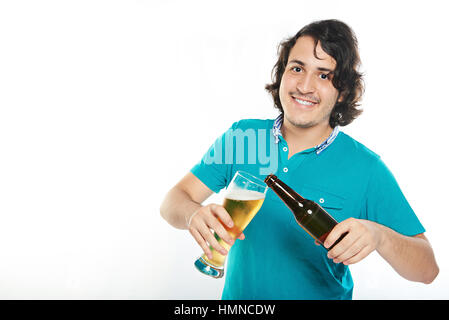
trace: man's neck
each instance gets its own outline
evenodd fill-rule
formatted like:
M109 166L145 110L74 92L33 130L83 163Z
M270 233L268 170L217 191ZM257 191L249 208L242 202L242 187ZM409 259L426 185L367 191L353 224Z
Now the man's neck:
M327 124L319 124L312 127L307 128L303 128L295 126L288 121L284 115L284 121L281 128L282 136L286 141L289 147L289 154L288 158L297 153L316 146L326 140L332 132L334 130Z

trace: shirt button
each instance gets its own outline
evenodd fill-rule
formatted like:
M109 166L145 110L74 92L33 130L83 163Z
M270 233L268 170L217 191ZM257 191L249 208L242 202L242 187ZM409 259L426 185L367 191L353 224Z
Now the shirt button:
M283 170L284 172L288 172L288 168L286 167L284 167Z
M324 199L322 198L320 198L319 201L320 203L324 203Z
M286 151L289 149L287 147L283 147L283 151L287 152Z

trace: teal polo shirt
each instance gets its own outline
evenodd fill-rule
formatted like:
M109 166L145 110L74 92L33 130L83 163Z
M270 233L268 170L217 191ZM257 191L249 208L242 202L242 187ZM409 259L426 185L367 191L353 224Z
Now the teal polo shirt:
M289 147L281 135L275 140L273 126L274 120L247 119L236 122L221 136L215 141L200 161L190 171L213 191L217 193L229 184L236 171L242 170L252 174L263 180L269 173L273 173L304 197L318 203L339 222L351 217L370 220L388 227L404 235L412 236L425 231L403 194L395 178L377 154L341 131L325 149L318 153L316 148L307 149L288 158ZM327 258L327 252L323 247L315 245L313 238L297 224L292 213L280 199L269 188L262 207L244 231L245 240L237 240L230 250L227 258L222 299L278 299L352 299L353 282L348 265L338 264Z

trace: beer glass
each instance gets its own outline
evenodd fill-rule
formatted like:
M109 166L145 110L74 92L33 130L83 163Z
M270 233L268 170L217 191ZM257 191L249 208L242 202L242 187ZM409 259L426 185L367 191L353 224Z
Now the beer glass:
M222 224L234 240L239 236L250 222L261 207L265 198L265 195L268 188L263 181L243 171L237 171L228 187L227 187L223 206L229 214L234 222L234 226L230 228L222 222ZM202 273L215 278L221 278L224 274L224 266L226 257L218 252L210 246L212 256L211 260L204 254L195 261L195 267ZM229 251L230 245L224 241L214 232L214 235L220 245Z

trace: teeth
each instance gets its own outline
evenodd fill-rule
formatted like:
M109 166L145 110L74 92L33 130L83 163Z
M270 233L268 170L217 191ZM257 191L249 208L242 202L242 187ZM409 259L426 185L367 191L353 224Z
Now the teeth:
M298 99L295 98L296 101L301 104L309 106L315 104L307 101L306 101Z

